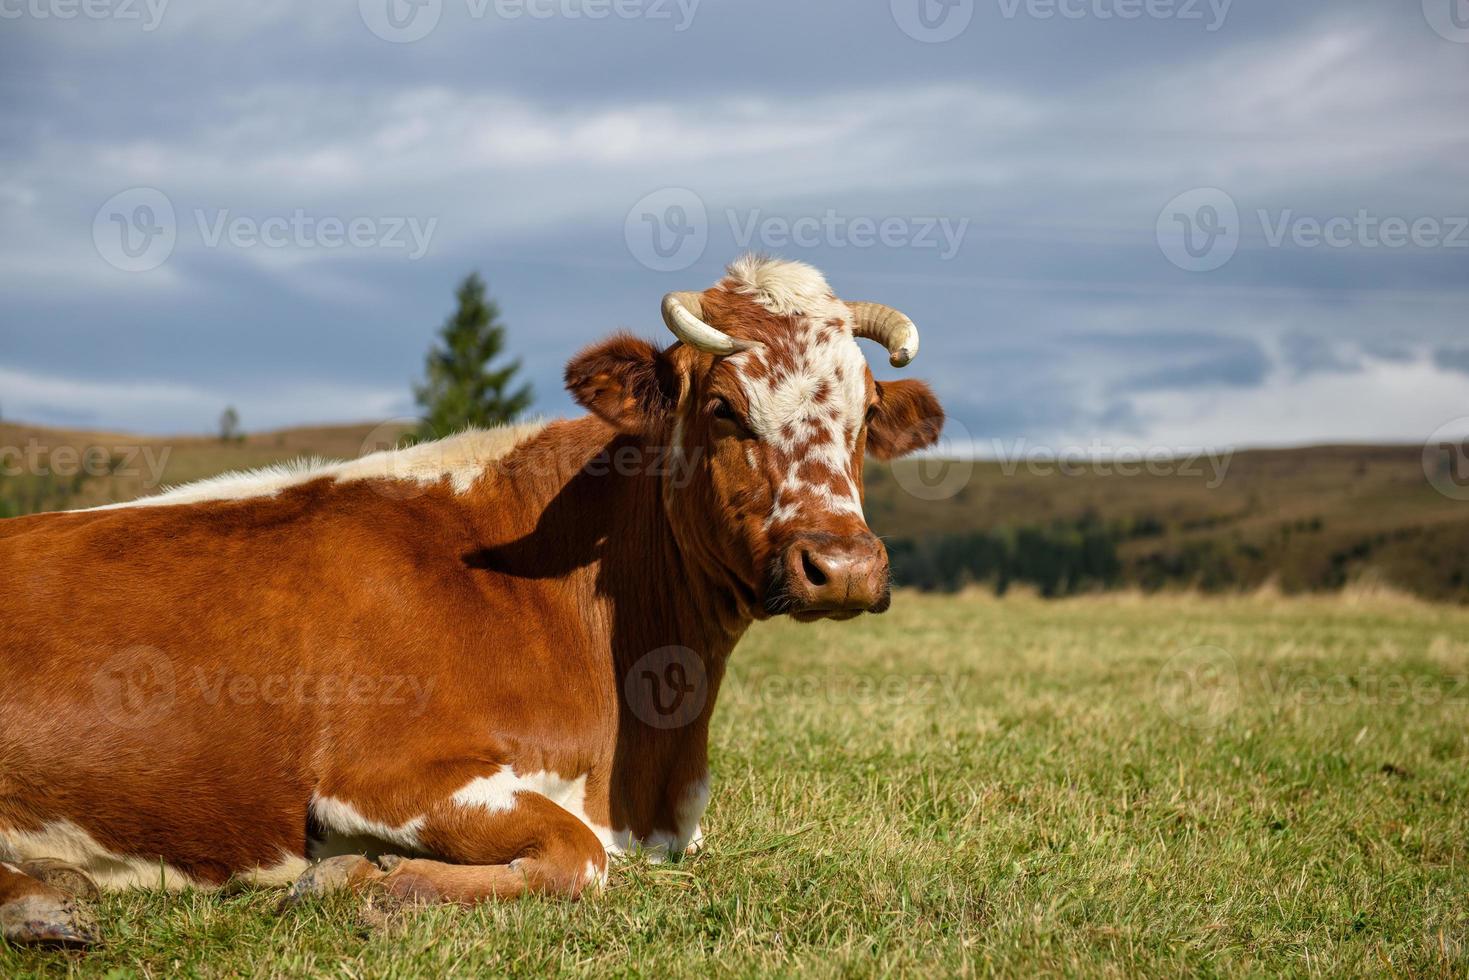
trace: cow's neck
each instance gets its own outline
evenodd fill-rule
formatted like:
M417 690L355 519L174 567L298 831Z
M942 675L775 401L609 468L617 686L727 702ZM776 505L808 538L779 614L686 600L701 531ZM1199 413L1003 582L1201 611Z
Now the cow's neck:
M708 725L728 656L750 622L714 569L706 569L680 548L662 499L670 465L657 448L615 432L593 418L554 423L503 460L496 479L483 495L485 548L470 560L482 567L517 579L544 582L550 601L570 604L598 645L619 694L618 740L612 764L610 814L613 824L645 835L651 830L671 830L669 815L680 809L682 796L706 774ZM682 693L700 703L696 713L659 715L679 697L674 689L659 686L679 679L702 688Z

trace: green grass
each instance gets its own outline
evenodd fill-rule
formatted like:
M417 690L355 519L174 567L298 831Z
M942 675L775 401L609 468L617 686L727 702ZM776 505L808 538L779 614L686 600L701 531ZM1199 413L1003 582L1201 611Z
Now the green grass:
M1469 612L1386 597L1302 599L1093 598L1056 601L901 595L889 615L844 626L758 625L737 652L717 716L707 851L678 865L622 864L605 894L576 903L529 901L464 910L435 908L368 924L354 901L339 898L278 918L275 893L111 896L99 908L107 945L79 954L0 949L0 974L276 975L320 972L352 977L418 974L856 975L1030 974L1302 974L1465 975L1469 968Z

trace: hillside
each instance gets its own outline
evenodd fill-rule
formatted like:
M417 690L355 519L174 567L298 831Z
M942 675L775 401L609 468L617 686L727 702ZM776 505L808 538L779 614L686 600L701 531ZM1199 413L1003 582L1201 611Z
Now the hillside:
M1231 457L1221 479L1205 461L1193 475L1110 475L1088 467L1076 475L1037 474L991 462L977 463L961 490L944 500L921 499L903 488L921 485L919 470L934 463L900 461L895 472L873 469L868 478L868 513L873 526L889 536L896 565L911 582L944 588L974 579L1003 583L1006 572L1051 594L1122 585L1156 588L1176 584L1208 590L1251 589L1270 583L1287 592L1333 589L1363 577L1436 599L1469 600L1469 503L1442 495L1425 477L1421 446L1328 446L1298 449L1240 451Z
M1176 475L1116 475L1085 465L1074 475L991 462L941 464L971 469L966 479L956 470L957 493L929 500L935 461L868 466L868 510L871 525L888 540L899 582L942 591L978 581L1002 590L1022 582L1051 595L1127 586L1151 589L1174 586L1218 590L1253 589L1269 583L1287 592L1333 589L1364 578L1437 599L1469 602L1469 504L1441 494L1426 480L1417 446L1330 446L1301 449L1241 451L1221 471L1205 459L1195 467L1169 467ZM200 477L306 456L346 458L389 445L403 430L391 425L316 426L260 433L227 444L210 437L148 437L0 423L0 517L130 499Z

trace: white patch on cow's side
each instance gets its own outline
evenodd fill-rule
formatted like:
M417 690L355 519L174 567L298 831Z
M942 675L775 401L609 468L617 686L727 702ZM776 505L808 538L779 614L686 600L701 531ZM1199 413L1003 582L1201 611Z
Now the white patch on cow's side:
M159 861L114 853L103 846L84 829L68 820L48 821L39 831L27 831L0 827L0 845L18 861L50 858L77 866L90 875L100 888L111 890L131 888L163 888L177 891L187 887L211 887L206 883L199 882L180 870Z
M569 779L553 772L543 771L521 775L508 766L487 777L477 777L453 794L452 799L456 805L481 807L494 812L504 812L514 807L516 794L534 793L546 798L574 816L595 834L609 855L620 855L631 849L633 842L629 831L617 830L597 823L588 816L586 808L586 788L587 778L585 774Z
M233 472L172 488L153 496L90 509L101 510L143 506L167 506L276 496L283 490L323 478L339 483L369 480L400 480L431 486L447 479L457 494L466 492L483 474L489 465L544 429L545 421L483 430L469 430L446 438L401 449L385 450L347 461L300 460L245 472Z
M324 839L311 843L311 857L316 860L347 854L367 854L372 857L385 852L384 844L411 852L419 850L419 835L426 818L418 816L396 826L367 818L349 802L329 797L313 795L310 806L311 814L326 832Z

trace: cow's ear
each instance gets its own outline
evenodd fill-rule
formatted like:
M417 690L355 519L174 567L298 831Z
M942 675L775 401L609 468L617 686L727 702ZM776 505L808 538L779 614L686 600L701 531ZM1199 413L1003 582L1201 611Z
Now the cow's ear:
M880 460L898 458L933 445L941 433L945 418L943 409L927 384L919 380L906 379L897 381L876 383L878 401L868 426L867 450Z
M673 367L665 356L651 343L623 332L583 350L568 363L565 373L565 386L578 403L621 431L639 434L653 432L669 415L677 399L677 380Z

